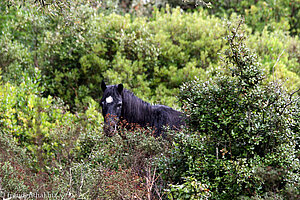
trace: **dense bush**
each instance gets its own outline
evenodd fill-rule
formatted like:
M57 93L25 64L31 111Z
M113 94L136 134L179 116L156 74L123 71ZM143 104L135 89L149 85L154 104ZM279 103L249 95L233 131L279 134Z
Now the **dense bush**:
M190 136L182 136L176 143L174 151L179 153L170 161L170 165L175 164L177 174L181 169L181 173L177 180L181 177L192 177L204 184L211 190L213 199L221 199L255 197L262 197L270 194L280 198L298 199L299 193L297 188L299 176L299 159L297 155L297 145L299 145L299 99L293 95L288 94L279 82L264 83L262 69L256 57L243 43L243 35L237 29L230 27L231 34L226 38L230 48L226 51L224 61L225 67L217 76L207 81L196 80L186 84L181 89L181 100L190 119L189 125L196 133Z
M165 196L161 179L153 162L158 159L168 151L169 142L161 138L155 138L151 136L149 130L141 130L122 132L111 138L107 137L102 134L102 129L91 129L84 132L79 130L72 130L72 126L65 126L56 128L56 133L64 143L57 147L55 153L55 158L50 162L45 163L45 167L40 171L33 170L32 165L35 164L34 158L35 154L30 154L15 141L9 132L1 130L0 149L1 154L0 159L0 182L2 187L1 194L4 197L9 194L28 195L31 193L40 195L45 194L50 195L58 199L70 199L74 198L93 199L101 198L110 199L119 199L123 198L128 199L136 198L141 199L152 199Z
M24 75L19 86L15 86L9 83L1 83L0 88L0 127L3 132L12 136L19 146L25 147L26 153L31 155L33 159L32 166L38 170L45 170L49 169L53 159L60 159L65 162L64 158L69 159L72 151L76 150L85 151L79 145L76 140L85 132L103 127L100 122L104 120L101 115L96 109L96 103L92 100L89 101L89 105L85 112L76 115L69 112L62 101L49 96L47 98L41 97L44 88L39 86L40 73L37 69L35 73L35 80L33 80L25 74ZM71 138L74 142L70 143Z

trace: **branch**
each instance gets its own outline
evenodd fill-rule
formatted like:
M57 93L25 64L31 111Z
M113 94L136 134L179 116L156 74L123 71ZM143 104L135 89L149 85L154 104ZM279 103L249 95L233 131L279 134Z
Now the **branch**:
M296 90L290 94L290 101L292 97L292 96L296 93L300 91L300 88Z
M45 4L44 0L34 0L36 1L33 3L37 3L37 1L38 1L43 8L45 6Z

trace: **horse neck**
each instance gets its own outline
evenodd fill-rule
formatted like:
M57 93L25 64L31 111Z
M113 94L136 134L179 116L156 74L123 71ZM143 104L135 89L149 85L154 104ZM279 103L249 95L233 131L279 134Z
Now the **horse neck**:
M151 121L152 113L152 106L148 103L135 96L134 94L128 91L124 91L122 96L123 98L122 117L124 119L128 122L131 123L137 123L143 126L150 122Z

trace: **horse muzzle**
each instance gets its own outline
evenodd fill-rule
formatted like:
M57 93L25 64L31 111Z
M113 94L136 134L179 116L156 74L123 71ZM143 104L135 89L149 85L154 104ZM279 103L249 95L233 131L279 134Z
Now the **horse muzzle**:
M104 131L105 135L110 137L116 134L117 130L117 123L118 125L117 121L118 121L116 117L108 116L105 117L104 127Z

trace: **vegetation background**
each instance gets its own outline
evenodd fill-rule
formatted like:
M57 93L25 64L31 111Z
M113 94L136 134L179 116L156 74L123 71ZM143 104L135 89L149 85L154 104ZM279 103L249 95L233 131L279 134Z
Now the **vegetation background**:
M299 0L258 0L252 1L238 0L202 1L160 0L127 0L119 1L101 0L50 1L45 0L13 1L0 1L0 197L18 199L22 198L37 199L33 194L46 195L40 198L75 199L299 199L299 150L300 126L299 101L300 75ZM98 103L101 96L100 84L103 79L110 84L122 83L144 101L167 105L184 112L189 116L188 126L179 132L168 131L163 137L154 138L147 129L125 131L126 139L117 134L110 138L104 136L102 129L103 118Z

